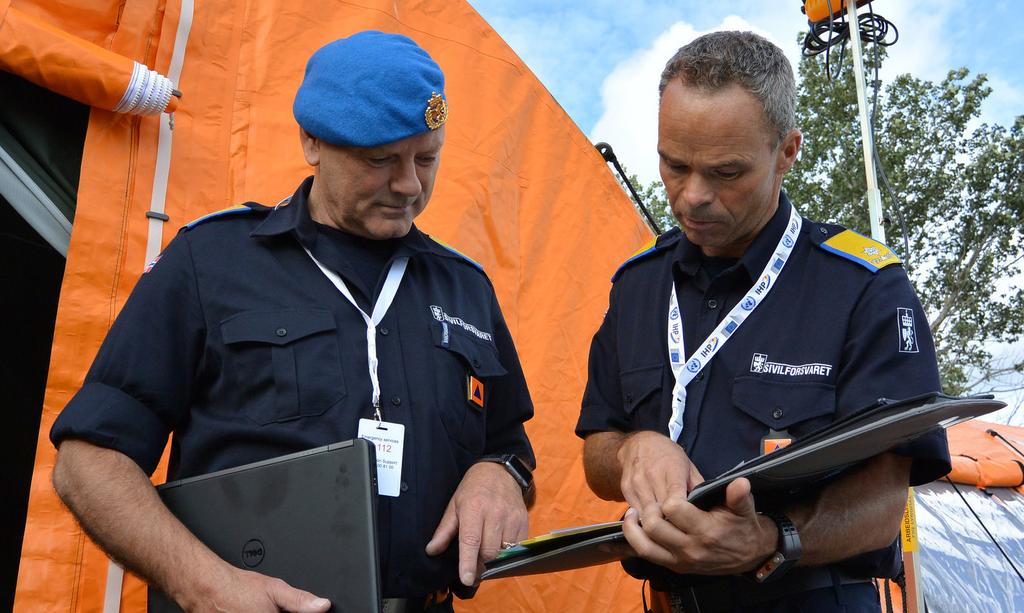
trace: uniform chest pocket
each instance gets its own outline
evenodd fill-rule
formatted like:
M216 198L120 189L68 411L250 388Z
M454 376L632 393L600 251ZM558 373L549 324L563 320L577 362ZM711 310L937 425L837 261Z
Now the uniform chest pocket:
M320 415L343 399L346 394L340 359L337 325L331 312L324 309L288 309L284 310L241 312L222 321L220 329L227 353L226 366L230 377L243 393L246 400L242 409L251 420L262 425Z
M490 403L490 393L494 379L508 373L500 361L497 349L493 342L478 338L447 322L431 322L432 336L437 352L435 389L441 419L450 439L475 456L483 452L485 440L487 407Z
M620 377L622 397L622 407L627 414L633 430L663 430L662 426L667 425L667 416L662 420L661 401L661 394L665 372L665 367L662 363L649 366L628 369L620 372Z
M767 380L751 376L740 376L734 380L733 403L739 410L753 418L764 428L757 436L759 442L753 443L758 446L761 437L770 429L778 431L786 430L796 440L832 423L836 410L836 397L834 385L821 382Z

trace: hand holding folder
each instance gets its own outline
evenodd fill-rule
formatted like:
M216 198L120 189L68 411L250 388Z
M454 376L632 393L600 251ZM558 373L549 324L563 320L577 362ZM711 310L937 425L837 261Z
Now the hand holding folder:
M689 493L688 500L697 507L708 510L723 503L726 486L735 479L745 477L750 481L755 500L780 492L798 490L914 439L937 427L946 428L966 420L998 410L1006 405L987 396L959 398L938 394L929 394L896 401L883 399L777 451L748 460L717 477L700 484ZM529 539L501 552L495 559L487 563L482 579L555 572L613 562L633 556L618 521L561 530Z

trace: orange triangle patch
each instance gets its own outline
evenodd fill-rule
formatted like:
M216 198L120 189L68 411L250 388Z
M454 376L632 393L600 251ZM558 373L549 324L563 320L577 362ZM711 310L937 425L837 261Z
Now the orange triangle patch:
M471 375L468 377L467 396L468 400L482 409L484 406L484 387L483 382Z
M762 442L763 446L762 453L767 454L786 447L792 443L794 439L788 438L765 438Z

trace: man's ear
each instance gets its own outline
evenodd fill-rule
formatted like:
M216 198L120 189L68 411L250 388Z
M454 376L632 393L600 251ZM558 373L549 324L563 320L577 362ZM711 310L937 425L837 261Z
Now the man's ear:
M311 166L315 167L319 165L320 159L320 155L319 140L311 135L300 127L299 130L300 141L306 162Z
M793 129L788 132L783 139L778 149L777 168L777 172L781 175L786 173L792 167L796 160L802 141L802 135L799 130Z

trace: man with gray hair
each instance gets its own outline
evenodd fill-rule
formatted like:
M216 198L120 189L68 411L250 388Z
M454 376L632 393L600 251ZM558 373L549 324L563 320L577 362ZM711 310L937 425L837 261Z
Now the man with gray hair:
M931 481L950 470L945 435L939 430L803 490L755 501L746 478L730 483L723 504L706 512L687 502L687 494L707 476L719 475L742 461L774 451L883 397L902 398L940 390L933 343L923 311L899 259L885 245L840 227L802 219L781 188L782 178L796 161L802 139L794 118L796 91L792 69L779 47L749 32L715 32L682 47L668 63L661 79L658 139L661 175L679 225L625 262L614 275L609 309L592 343L587 386L576 431L584 440L584 462L589 485L602 498L629 502L623 532L639 559L626 562L627 571L651 581L668 611L877 611L881 607L871 577L894 577L900 570L898 531L908 485ZM902 343L903 320L910 321L912 343Z
M321 613L353 609L250 569L238 556L222 559L169 511L149 481L171 436L168 480L187 479L360 437L377 442L378 501L375 508L383 611L452 613L454 596L471 597L483 562L528 534L527 502L532 500L534 455L523 425L534 413L520 362L490 281L480 265L420 231L413 222L430 202L439 167L449 112L442 69L416 41L397 33L364 30L323 45L311 56L293 104L299 146L312 171L291 196L270 207L251 202L207 215L187 225L147 268L107 336L83 384L57 419L49 436L58 449L53 486L90 536L109 554L187 611ZM338 591L364 589L351 577L337 576ZM297 484L279 495L303 496Z

